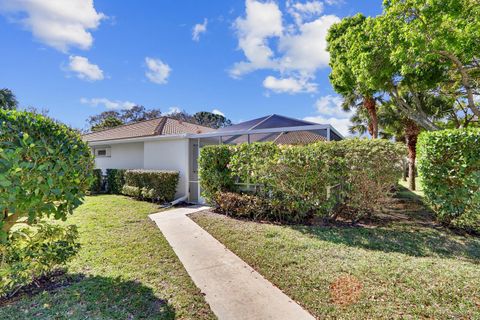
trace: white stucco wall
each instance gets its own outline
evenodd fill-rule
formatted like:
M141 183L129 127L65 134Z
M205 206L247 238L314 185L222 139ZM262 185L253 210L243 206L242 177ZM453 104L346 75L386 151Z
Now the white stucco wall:
M188 170L189 168L188 163L189 159L188 154L188 139L177 139L175 140L161 140L145 142L144 145L144 169L171 170L179 171L180 175L176 196L177 198L188 194Z
M102 169L104 171L107 169L142 169L144 166L144 142L136 142L134 143L124 143L120 144L104 145L110 147L111 153L111 157L96 157L95 160L96 164L96 168ZM103 148L100 146L96 146L93 148Z

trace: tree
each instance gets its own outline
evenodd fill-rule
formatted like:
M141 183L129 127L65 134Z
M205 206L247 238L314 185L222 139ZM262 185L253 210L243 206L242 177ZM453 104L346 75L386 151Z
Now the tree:
M440 66L442 76L433 77L430 79L432 87L437 88L446 83L453 83L457 86L454 91L455 97L465 101L472 113L480 118L480 110L475 101L475 95L480 94L480 5L478 0L386 0L384 4L385 10L383 17L383 30L387 36L385 40L393 47L390 57L394 64L401 66L401 74L416 73L417 69L435 65Z
M158 109L147 109L143 106L136 105L129 109L125 109L117 111L113 110L105 111L99 114L91 116L87 119L87 121L90 127L90 131L96 131L113 128L122 125L127 124L154 119L161 116L161 111Z
M344 97L344 109L348 111L353 108L358 108L363 107L368 111L369 119L368 130L373 139L378 138L378 123L375 94L376 89L368 85L368 83L360 81L356 74L352 70L349 57L352 53L362 48L362 37L366 23L368 23L368 19L360 13L354 16L345 18L339 23L333 25L329 30L327 38L328 45L327 48L330 54L330 64L332 71L329 77L332 85L336 91Z
M121 113L120 118L125 124L149 120L157 118L161 116L161 111L158 109L147 109L143 106L139 105L135 106L131 107L133 108L122 110Z
M17 109L18 105L18 102L14 94L10 89L4 88L5 89L0 89L0 109L12 110Z
M109 116L103 119L98 123L91 126L90 130L93 132L114 128L118 126L122 125L125 123L123 121L113 116Z
M194 114L193 117L195 120L195 122L201 125L216 129L232 125L231 121L224 116L219 114L214 113L210 112L202 111Z
M0 110L0 149L2 149L2 159L0 166L0 239L4 242L12 227L19 223L35 223L45 217L52 217L56 219L66 219L67 215L80 205L90 184L94 165L91 151L87 144L83 142L80 135L66 126L43 116L23 111L12 111Z
M396 105L393 101L389 101L382 104L379 111L379 122L382 130L397 140L405 143L408 151L408 176L409 188L416 191L415 175L416 177L416 149L418 137L423 129L417 123L407 116L399 111ZM442 121L451 110L451 103L447 98L424 93L417 95L421 101L422 105L426 106L425 111L432 122ZM408 101L413 99L407 92L402 99Z

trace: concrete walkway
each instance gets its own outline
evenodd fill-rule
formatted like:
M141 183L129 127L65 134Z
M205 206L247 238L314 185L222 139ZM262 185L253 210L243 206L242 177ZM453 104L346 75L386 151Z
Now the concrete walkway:
M189 218L187 214L208 209L207 207L191 207L175 209L160 213L153 214L149 216L158 226L182 263L197 287L201 290L215 315L221 320L228 319L245 319L252 320L256 319L293 320L314 319L311 315L238 257Z

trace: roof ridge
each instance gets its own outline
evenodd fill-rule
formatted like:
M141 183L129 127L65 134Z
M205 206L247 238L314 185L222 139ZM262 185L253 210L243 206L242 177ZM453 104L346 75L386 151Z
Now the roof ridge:
M166 118L179 122L187 123L193 125L194 125L205 128L210 129L216 129L211 127L210 127L198 124L199 123L194 123L190 121L182 120L178 119L168 116L163 116Z
M268 116L266 116L266 118L260 121L248 129L246 130L248 131L252 130L256 127L263 123L275 115L276 114L272 114Z
M157 126L154 131L154 135L162 135L163 130L167 121L167 117L163 117L160 121L158 125Z
M165 116L162 116L158 117L146 120L139 121L137 122L129 123L121 125L111 128L104 129L88 133L83 136L94 134L102 132L119 128L125 127L142 123L160 119L165 118L167 117Z

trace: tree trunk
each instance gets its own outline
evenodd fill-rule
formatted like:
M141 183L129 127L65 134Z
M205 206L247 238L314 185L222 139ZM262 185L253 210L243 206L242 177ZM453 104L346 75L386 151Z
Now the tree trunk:
M405 132L406 142L408 150L408 182L410 190L416 191L415 175L416 173L415 167L416 155L416 148L418 136L420 132L420 127L419 129L418 125L413 121L409 119L405 121Z
M370 119L368 128L369 132L372 137L372 139L377 139L378 137L378 120L376 107L376 103L374 98L370 96L365 96L364 99L363 104L367 111L368 111L369 117Z

